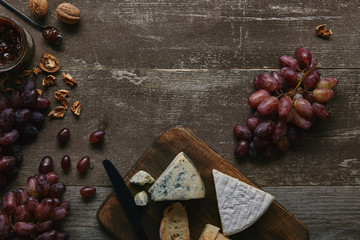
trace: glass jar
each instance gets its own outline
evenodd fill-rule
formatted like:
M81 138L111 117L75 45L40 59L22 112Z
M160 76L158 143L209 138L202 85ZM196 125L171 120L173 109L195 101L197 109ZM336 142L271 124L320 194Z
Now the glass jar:
M34 42L32 37L29 32L28 32L15 21L10 19L6 17L0 16L0 73L2 72L22 70L30 63L34 55Z

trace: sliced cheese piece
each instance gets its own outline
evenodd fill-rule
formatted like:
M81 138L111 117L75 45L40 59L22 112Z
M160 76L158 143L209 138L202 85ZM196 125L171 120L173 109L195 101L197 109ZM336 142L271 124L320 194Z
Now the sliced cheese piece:
M149 190L151 197L154 201L179 200L186 200L204 198L205 196L205 187L200 175L194 164L192 163L190 159L184 152L180 152L155 182Z
M216 192L219 211L224 235L228 236L242 231L256 222L267 210L275 198L271 195L261 190L225 174L214 169L213 174Z
M143 186L147 183L154 183L155 181L155 179L148 173L146 171L140 170L129 180L130 182L131 183L136 184L142 186Z
M210 224L206 224L199 239L200 240L215 240L215 239L219 232L220 228L219 228L215 226Z
M148 202L148 196L146 192L144 191L140 191L142 192L137 193L134 198L135 204L138 206L146 206Z
M230 240L230 238L226 237L226 236L219 232L215 239L216 240Z

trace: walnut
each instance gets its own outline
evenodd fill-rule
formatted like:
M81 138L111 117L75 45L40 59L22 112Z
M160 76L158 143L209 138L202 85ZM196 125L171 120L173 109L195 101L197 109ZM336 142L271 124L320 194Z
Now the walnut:
M37 76L41 71L39 68L33 68L33 73Z
M40 89L37 88L35 89L41 97L42 94L44 92Z
M18 79L17 78L14 82L16 83L14 84L20 85L23 83Z
M77 84L77 81L69 74L62 73L62 76L65 83L73 87L73 86Z
M61 102L65 108L66 109L68 109L69 105L69 103L66 97L68 95L69 91L65 90L59 90L55 92L54 91L54 96L57 100Z
M42 82L42 84L44 87L48 87L55 84L56 82L56 77L52 75L48 75Z
M55 98L58 100L59 100L58 96L61 96L66 97L68 95L69 91L64 89L61 89L55 92L54 93Z
M44 54L41 59L40 62L40 68L45 71L51 73L53 73L59 70L60 68L60 63L58 59L52 55L50 54Z
M70 24L74 24L78 22L80 19L80 10L76 7L73 5L69 3L63 3L59 5L56 10L56 15L59 20L64 23Z
M332 31L331 30L327 28L325 24L324 24L317 26L315 29L317 35L321 37L326 38L330 37L332 35Z
M75 101L71 109L71 110L76 116L80 116L80 113L82 109L82 106L80 102L79 101Z
M30 8L32 12L36 17L41 18L45 16L48 12L48 4L47 0L29 0Z
M61 106L56 106L58 107L54 107L56 108L52 110L48 115L49 117L56 118L63 118L65 114L66 110L65 107Z
M25 70L21 72L17 77L19 79L25 78L25 77L30 75L31 71L29 70Z

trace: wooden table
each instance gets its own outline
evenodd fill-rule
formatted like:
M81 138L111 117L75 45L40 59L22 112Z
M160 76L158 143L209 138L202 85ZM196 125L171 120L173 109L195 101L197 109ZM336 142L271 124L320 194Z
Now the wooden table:
M69 231L72 239L112 239L111 235L101 228L95 217L98 207L112 189L101 163L104 158L111 159L124 175L160 133L172 124L180 124L189 128L258 185L275 196L279 202L307 225L312 239L360 239L360 150L359 146L360 132L359 84L360 66L360 31L358 27L360 2L355 0L311 1L307 0L293 1L220 0L202 1L185 0L171 1L130 0L126 1L90 1L74 0L70 2L81 9L81 20L78 24L71 26L60 23L55 16L55 10L60 1L49 1L49 14L42 23L59 28L64 36L63 46L59 49L50 47L42 38L41 34L0 5L0 15L9 16L19 21L32 35L36 44L36 51L32 66L38 66L41 55L47 53L55 55L62 64L57 83L43 92L52 100L52 107L59 105L53 97L53 92L61 88L70 90L69 99L71 103L78 99L84 106L80 118L76 118L69 110L62 120L47 120L36 141L23 147L24 159L19 176L6 190L26 185L27 177L35 174L41 158L46 155L52 156L61 181L67 185L66 198L70 199L72 205L70 214L65 223L65 229ZM297 46L306 46L320 62L322 76L337 76L340 82L336 90L336 96L331 102L332 117L325 121L318 121L313 129L302 135L302 139L286 153L270 160L258 161L247 158L239 160L234 157L233 152L236 142L231 129L237 124L244 124L251 111L246 102L248 97L254 90L252 80L255 75L279 69L278 57L284 54L292 55ZM98 147L91 146L88 142L89 133L100 128L104 128L107 134L104 143ZM93 167L84 177L77 174L75 167L77 160L89 154ZM64 147L57 145L56 134L63 127L71 128L71 141ZM84 201L79 194L79 189L85 185L97 186L97 196L90 201ZM314 30L319 24L327 24L334 34L327 40L317 37ZM70 173L61 172L60 160L64 154L69 154L73 160ZM62 72L71 74L78 82L78 86L72 89L65 85L61 78ZM33 16L26 1L15 0L9 2L29 16ZM44 75L37 78L39 86Z

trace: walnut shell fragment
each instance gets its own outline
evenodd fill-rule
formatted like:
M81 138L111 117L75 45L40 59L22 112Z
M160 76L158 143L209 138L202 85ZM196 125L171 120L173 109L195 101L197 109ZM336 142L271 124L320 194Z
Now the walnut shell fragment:
M58 59L52 55L50 54L43 54L40 60L40 68L45 71L51 73L53 73L59 70L60 68L60 63Z
M77 82L71 75L67 73L68 74L62 73L62 77L65 83L73 87L73 86L77 84Z
M68 95L69 91L65 90L59 90L55 92L54 93L54 97L59 101L60 101L65 108L66 109L68 109L69 105L69 102L67 98L65 97Z
M80 113L82 109L82 106L80 102L79 101L75 101L71 109L71 110L76 116L80 116Z
M55 85L56 81L56 77L52 75L47 75L49 76L45 76L47 77L42 81L42 85L45 87L49 87L50 86Z
M56 15L59 20L64 23L69 24L73 24L77 23L80 19L80 10L75 6L69 3L63 3L59 5L56 10Z
M332 35L332 31L331 30L327 28L325 24L324 24L317 26L315 29L317 35L324 38L328 38Z
M56 118L63 118L65 114L66 110L64 106L58 106L54 108L48 115L49 117Z

